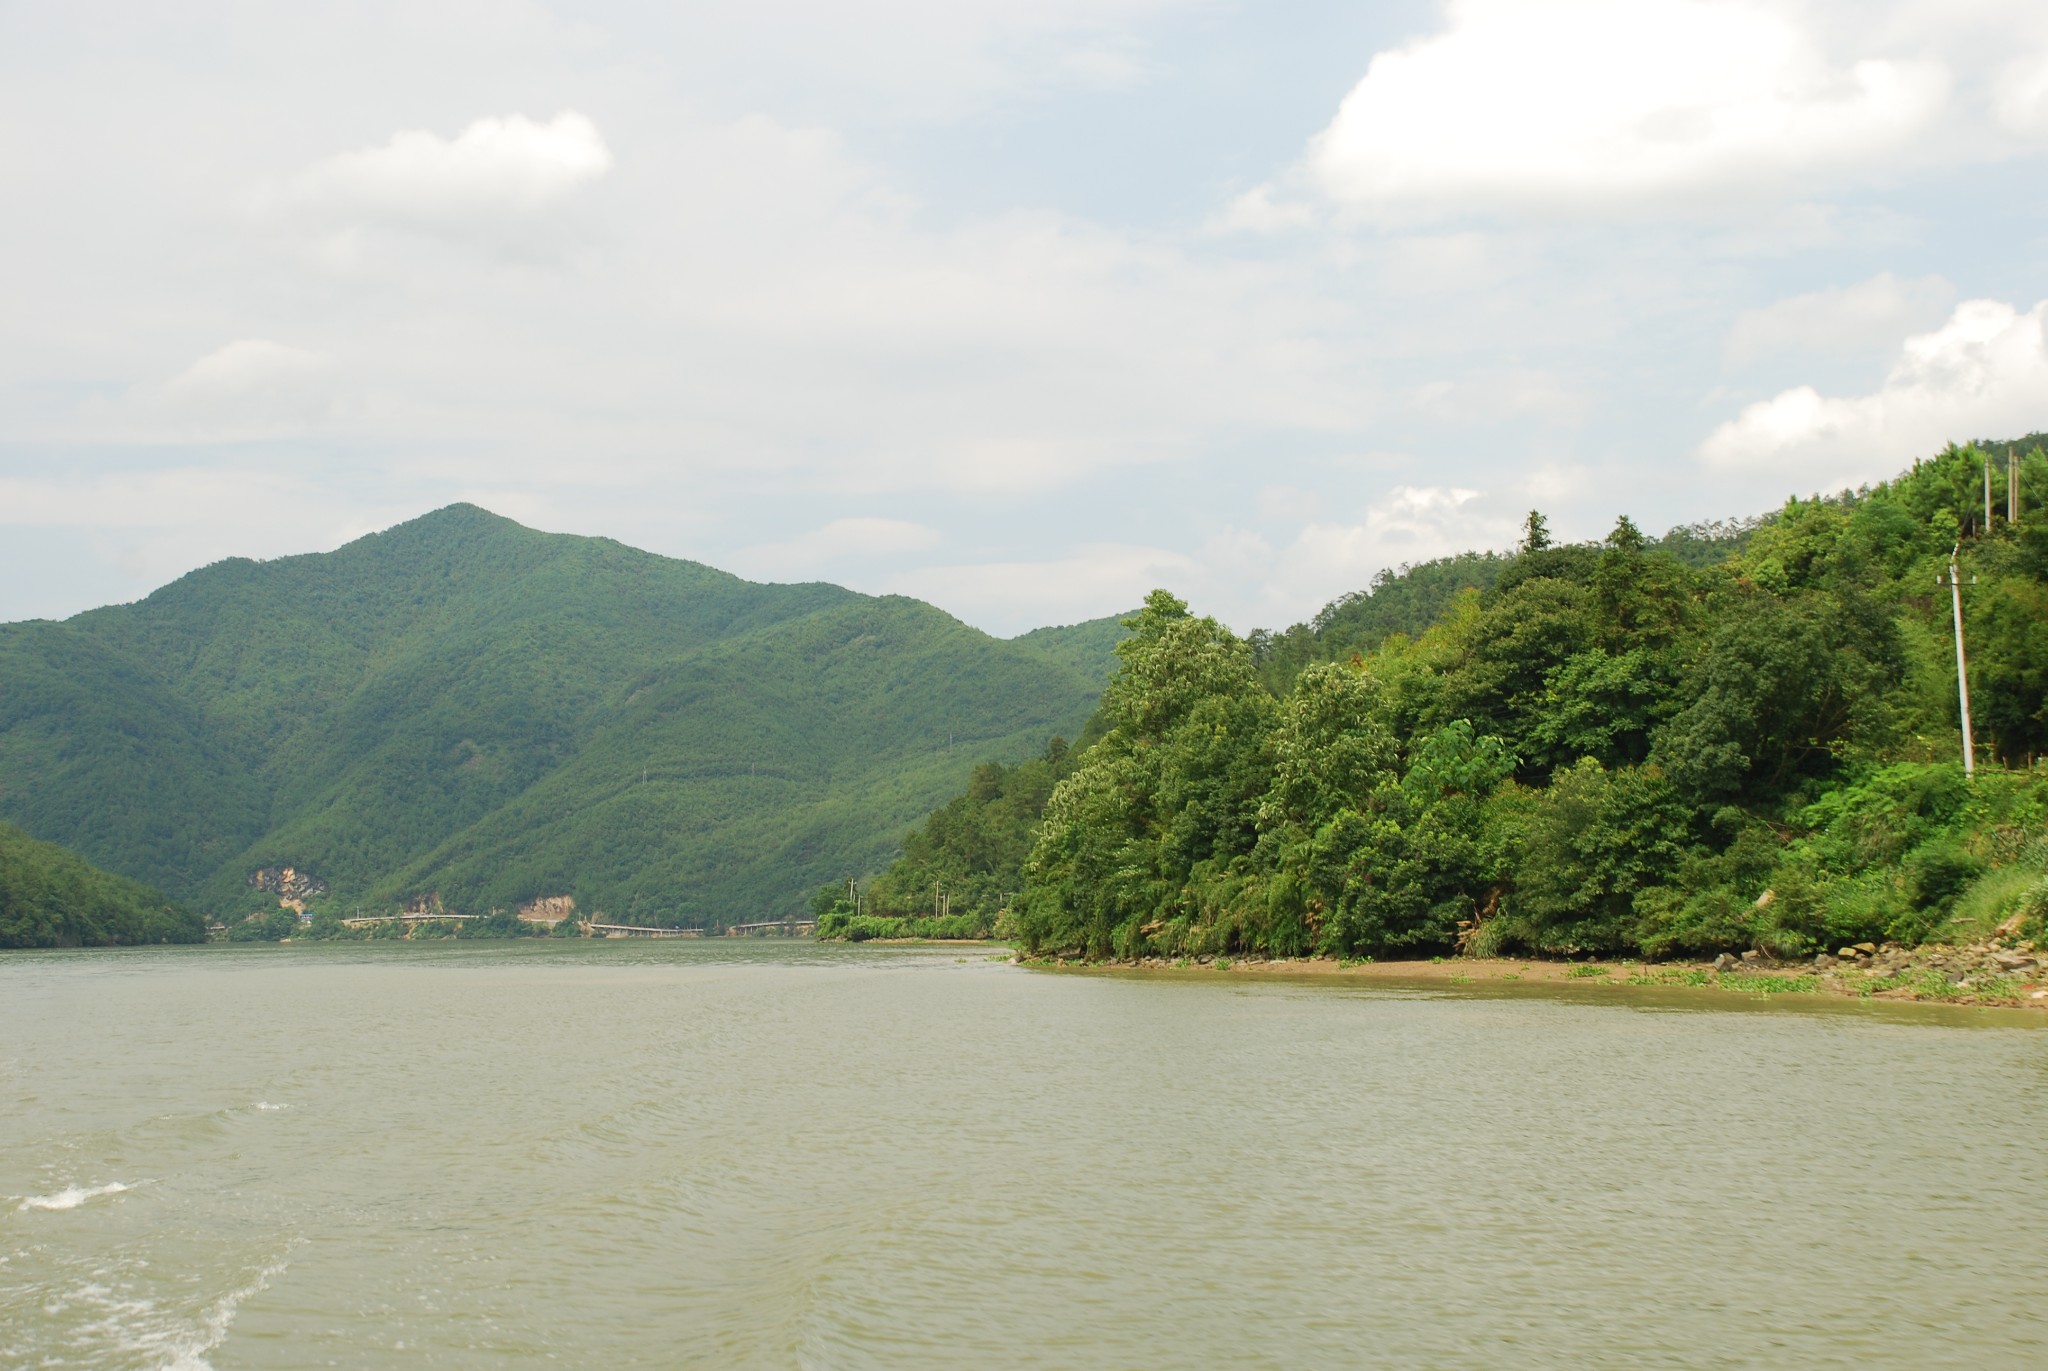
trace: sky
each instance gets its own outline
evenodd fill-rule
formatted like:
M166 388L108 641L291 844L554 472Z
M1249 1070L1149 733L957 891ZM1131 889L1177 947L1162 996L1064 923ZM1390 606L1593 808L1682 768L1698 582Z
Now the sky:
M2037 0L1466 0L1261 4L1204 0L764 0L727 4L411 0L344 4L5 2L0 34L0 619L61 616L138 596L212 560L319 551L461 499L543 529L598 535L769 581L817 580L921 598L998 635L1125 610L1161 584L1240 630L1296 623L1386 568L1471 548L1507 548L1532 507L1564 538L1598 538L1625 512L1651 532L1886 477L1947 443L2048 430L2048 7Z

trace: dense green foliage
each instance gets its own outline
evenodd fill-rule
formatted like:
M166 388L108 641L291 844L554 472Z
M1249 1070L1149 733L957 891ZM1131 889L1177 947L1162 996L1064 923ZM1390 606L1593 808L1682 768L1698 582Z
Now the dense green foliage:
M204 941L203 918L144 885L99 869L56 844L38 841L11 824L0 822L0 948L105 946L110 945Z
M902 856L863 889L852 879L823 887L813 899L812 912L819 922L819 936L861 940L874 937L986 937L1023 884L1023 867L1030 853L1036 826L1056 783L1071 770L1076 753L1063 738L1054 737L1040 757L1014 766L988 762L975 769L966 788L904 837Z
M54 622L0 625L0 814L107 867L200 902L232 924L278 900L247 885L253 871L288 864L326 883L314 907L381 912L436 894L450 910L481 913L556 894L627 923L719 925L793 913L822 879L883 866L905 828L960 786L976 757L1025 758L1048 734L1080 728L1102 686L1098 664L1121 629L1106 620L999 642L913 599L863 596L831 585L762 585L598 539L541 534L469 506L454 506L326 554L259 563L233 559L194 573L140 601Z
M1238 952L1380 956L1422 952L1703 953L1753 947L1788 956L1865 938L1924 939L1958 917L1978 926L2048 907L2048 787L2032 767L2048 746L2048 514L2005 525L2003 465L1993 472L1994 520L1984 526L1981 452L1954 448L1877 488L1790 503L1767 519L1683 530L1652 543L1625 517L1600 545L1554 546L1535 515L1518 553L1448 559L1384 579L1289 634L1242 640L1161 590L1132 621L1090 745L1050 794L1025 870L1013 931L1033 950L1103 957ZM1962 537L1980 777L1963 782L1947 594L1936 582ZM2024 489L2048 495L2048 456L2027 443Z
M1504 577L1526 578L1533 569L1532 559L1493 552L1469 552L1378 572L1367 589L1341 596L1323 608L1312 620L1280 632L1255 630L1246 637L1263 682L1276 694L1284 694L1305 666L1374 652L1395 634L1415 638L1441 619L1467 590L1493 591ZM1690 568L1714 564L1741 550L1761 520L1693 524L1674 528L1651 546ZM1531 513L1532 526L1525 531L1525 551L1548 551L1551 545L1543 516ZM1582 561L1591 554L1585 549L1561 548L1552 558Z
M816 936L825 939L858 942L880 939L972 940L989 937L992 922L981 912L942 916L892 916L855 913L849 906L836 904L818 918Z

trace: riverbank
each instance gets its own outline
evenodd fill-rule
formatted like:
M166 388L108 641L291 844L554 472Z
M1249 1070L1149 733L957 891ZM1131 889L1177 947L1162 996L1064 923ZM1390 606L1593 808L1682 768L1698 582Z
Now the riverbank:
M1985 943L1904 948L1891 944L1862 944L1802 962L1773 962L1755 955L1719 957L1715 962L1571 961L1456 957L1390 961L1319 958L1280 959L1219 957L1092 964L1063 958L1017 958L1022 964L1043 967L1092 967L1167 974L1257 977L1338 977L1385 983L1461 984L1568 983L1574 986L1667 986L1706 989L1747 996L1798 995L2048 1011L2048 956L2029 943L1995 938Z
M857 944L847 940L817 940L821 941L841 941L850 946L935 947L969 947L988 950L992 953L1011 952L1009 944L989 939L905 938L866 939Z

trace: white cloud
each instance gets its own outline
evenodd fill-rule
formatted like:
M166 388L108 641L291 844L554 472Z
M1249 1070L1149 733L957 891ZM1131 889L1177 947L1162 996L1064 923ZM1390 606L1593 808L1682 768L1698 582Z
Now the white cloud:
M1831 398L1806 385L1751 405L1714 431L1697 453L1709 468L1763 473L1799 489L1823 489L1890 477L1908 460L1936 451L1948 442L2025 433L2048 427L2048 339L2043 339L2048 300L2023 313L2011 304L1986 299L1962 302L1941 329L1908 338L1882 386L1872 394Z
M2009 131L2023 135L2048 135L2048 51L2011 63L1997 76L1993 91L1994 109L2000 123Z
M1904 280L1886 272L1847 288L1804 293L1740 315L1724 341L1724 359L1729 366L1741 366L1776 353L1804 350L1838 353L1893 346L1901 336L1935 323L1953 302L1956 291L1951 283L1939 276Z
M1508 418L1530 417L1555 425L1569 425L1585 417L1590 402L1554 373L1530 369L1517 369L1497 374L1474 373L1461 380L1437 379L1418 388L1411 397L1412 408L1443 422L1463 424L1497 422Z
M561 22L535 7L301 5L288 13L204 0L113 30L60 7L0 51L0 104L30 137L0 140L4 179L35 212L0 217L0 257L20 263L0 325L0 473L120 460L242 472L265 436L262 461L309 475L308 507L367 526L464 496L542 526L605 534L761 575L819 574L873 588L922 561L995 563L989 574L933 570L917 587L964 612L985 602L1013 627L1123 608L1161 581L1247 625L1296 619L1387 563L1488 542L1513 490L1568 528L1599 529L1623 506L1649 524L1751 508L1746 470L1679 462L1713 422L1795 380L1847 395L1875 387L1869 356L1749 379L1729 400L1699 401L1734 310L1915 265L1984 295L2028 270L2023 174L1971 165L2027 145L2048 9L2015 0L1734 0L1727 12L1787 41L1727 70L1786 87L1671 88L1692 58L1642 28L1711 7L1650 0L1633 9L1521 0L1546 28L1498 74L1473 57L1507 5L1314 7L1284 19L1211 0L765 0L751 7L589 3ZM1378 233L1272 161L1321 124L1376 50L1359 109L1393 90L1406 123L1357 144L1383 161L1413 142L1425 178L1364 207L1407 220ZM1861 119L1877 108L1855 69L1866 57L1952 71L1955 98L1873 164L1843 140L1806 159L1759 153L1713 121L1777 110L1798 132L1838 106ZM1556 179L1569 206L1741 192L1778 173L1808 204L1738 194L1709 229L1610 216L1547 222L1518 176ZM1874 317L1863 298L1738 324L1737 351L1851 333ZM1664 104L1692 100L1736 170L1713 176ZM1571 120L1616 116L1620 152L1671 153L1678 180L1658 183ZM206 500L176 510L222 549L242 546L242 510ZM1365 499L1395 482L1494 492L1442 510ZM1382 80L1427 57L1444 90L1401 92ZM1903 312L1877 347L1939 322ZM892 528L840 519L873 509L921 521ZM72 484L76 519L96 518L98 488ZM1436 36L1411 44L1401 26L1422 11ZM1955 136L2006 120L1984 151ZM1499 205L1499 222L1435 218ZM233 214L260 180L263 214Z
M1804 188L1808 179L1845 169L1879 167L1911 144L1943 112L1950 80L1941 63L1869 52L1836 62L1786 14L1757 4L1675 0L1449 0L1444 31L1377 57L1309 151L1308 171L1327 194L1368 217L1390 219L1469 213L1598 209L1647 202L1689 201L1764 188Z
M1263 521L1278 523L1282 522L1303 523L1311 521L1320 511L1323 499L1317 492L1292 485L1271 485L1260 489L1257 498L1258 517Z
M1233 198L1211 223L1212 230L1224 233L1277 234L1312 226L1318 218L1314 207L1301 201L1276 200L1272 186L1258 186Z
M1381 566L1440 555L1447 551L1482 545L1483 520L1479 526L1464 514L1465 507L1480 497L1481 491L1455 487L1418 487L1401 485L1368 507L1361 523L1345 526L1309 524L1297 542L1325 549L1351 548Z
M1124 91L1143 84L1156 74L1151 64L1132 52L1111 45L1098 43L1075 49L1059 59L1058 68L1082 86L1102 91Z
M354 505L333 487L293 470L294 463L273 461L241 465L175 463L158 467L81 470L66 468L39 475L0 475L0 525L23 530L86 531L104 561L138 594L194 568L231 555L269 557L330 548L419 512L402 501L375 500Z
M1499 241L1481 233L1463 232L1443 234L1397 236L1383 239L1379 246L1387 288L1407 294L1434 295L1452 291L1484 288L1499 283L1513 264L1505 259Z
M426 130L402 130L383 144L335 156L303 172L293 183L290 197L304 206L335 215L419 227L443 226L482 217L525 216L545 209L611 169L613 155L591 119L574 111L562 111L543 124L518 114L478 118L451 139Z
M887 589L924 599L992 632L1019 632L1044 624L1078 622L1130 609L1155 587L1186 587L1199 581L1202 567L1189 556L1161 548L1118 544L1096 544L1078 547L1063 557L1039 561L1013 561L928 567L893 578Z
M937 530L915 522L877 517L850 517L833 520L797 538L754 546L733 555L736 569L769 579L783 579L798 571L813 569L854 557L889 558L934 547L942 540Z
M138 393L133 413L144 422L162 421L185 438L242 439L296 432L336 413L343 402L332 360L319 353L260 338L238 339L198 359L157 391Z
M239 339L197 360L166 386L166 394L177 399L208 403L231 402L280 388L295 386L328 370L327 360L319 354L265 339Z
M1210 539L1204 549L1202 590L1240 630L1259 625L1270 627L1301 619L1340 595L1366 587L1377 571L1475 549L1509 546L1514 540L1516 519L1496 511L1481 491L1457 487L1400 485L1365 507L1354 521L1312 521L1300 526L1294 537L1277 548L1255 535L1230 529Z
M1037 100L1070 88L1126 90L1158 73L1147 39L1152 27L1180 12L1212 10L1214 0L867 0L855 6L840 0L755 0L745 5L674 5L651 8L666 41L661 64L680 88L742 108L837 107L857 112L858 121L892 124L952 121L1021 98Z

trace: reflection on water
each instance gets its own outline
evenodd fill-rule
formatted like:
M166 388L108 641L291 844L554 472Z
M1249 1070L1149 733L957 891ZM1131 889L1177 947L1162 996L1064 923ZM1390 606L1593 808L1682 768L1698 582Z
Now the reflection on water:
M91 1367L402 1367L2021 1366L2048 1350L2029 1226L2048 1098L2048 1035L1987 1019L1826 1007L1690 1013L1718 1001L1666 991L1529 992L1028 973L973 950L667 942L493 946L217 948L0 957L0 1362Z

